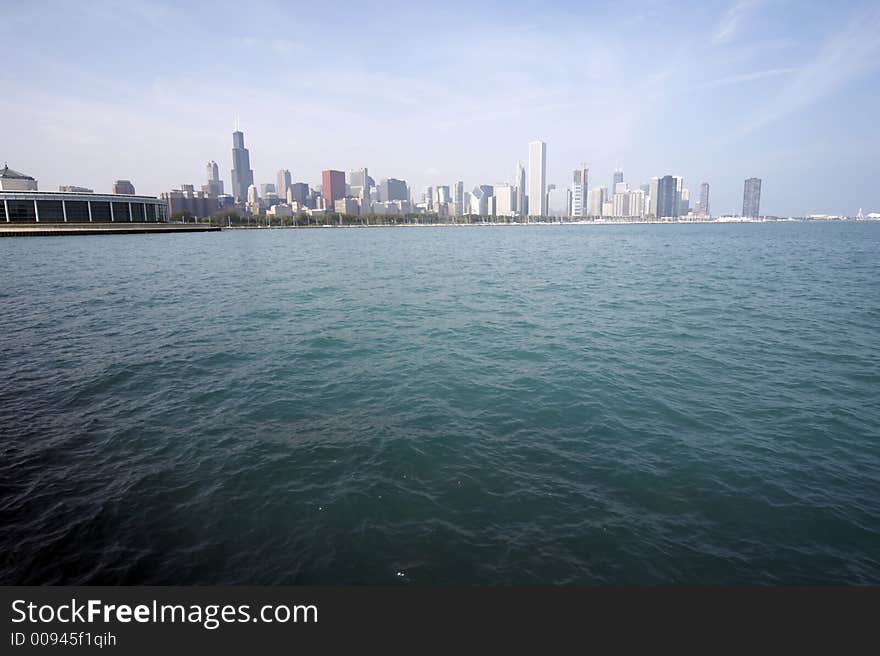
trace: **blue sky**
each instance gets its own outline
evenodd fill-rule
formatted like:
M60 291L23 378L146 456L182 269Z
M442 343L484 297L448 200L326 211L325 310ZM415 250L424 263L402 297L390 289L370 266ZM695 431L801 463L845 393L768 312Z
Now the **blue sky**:
M516 161L526 161L529 140L547 140L549 181L563 188L580 161L591 167L591 185L609 186L616 164L633 187L656 175L677 174L694 194L703 180L711 183L714 214L740 211L744 177L763 177L762 213L786 215L880 211L880 2L781 0L559 2L380 3L198 2L0 0L3 28L0 161L37 177L43 190L74 183L106 192L115 178L131 178L140 193L156 194L184 183L204 184L204 162L215 159L228 188L233 117L239 115L257 182L274 181L277 168L291 169L294 179L318 184L321 169L368 167L373 177L405 177L417 191L427 184L494 184L512 179Z

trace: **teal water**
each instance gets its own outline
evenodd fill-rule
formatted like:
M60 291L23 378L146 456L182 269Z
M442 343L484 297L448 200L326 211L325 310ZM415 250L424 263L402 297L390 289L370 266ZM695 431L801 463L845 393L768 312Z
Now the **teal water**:
M275 230L195 234L2 239L0 252L0 583L743 584L879 584L880 564L880 223L782 224Z

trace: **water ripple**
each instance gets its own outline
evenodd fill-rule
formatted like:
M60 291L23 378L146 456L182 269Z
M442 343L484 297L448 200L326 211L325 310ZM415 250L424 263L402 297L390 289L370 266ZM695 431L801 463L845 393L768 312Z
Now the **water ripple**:
M847 223L704 226L585 226L447 230L285 231L0 240L0 330L0 583L150 583L831 584L879 584L880 575L880 225Z

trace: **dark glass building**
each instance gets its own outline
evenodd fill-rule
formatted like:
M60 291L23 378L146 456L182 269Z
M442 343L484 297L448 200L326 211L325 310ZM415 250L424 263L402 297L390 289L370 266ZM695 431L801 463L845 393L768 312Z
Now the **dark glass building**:
M381 201L385 202L397 200L408 200L407 186L405 181L392 178L384 179L380 182L380 197Z
M704 216L710 216L709 193L710 188L709 184L704 182L700 187L700 192L699 207L700 213Z
M302 205L306 204L309 198L310 190L307 183L299 182L293 183L289 186L291 201L296 202Z
M750 218L758 218L760 215L761 179L757 178L750 178L745 180L744 186L743 205L742 216Z
M250 167L249 156L249 151L244 146L244 139L242 131L235 131L233 134L233 147L232 152L233 164L233 168L231 172L232 188L232 194L238 203L247 201L248 188L254 183L253 172Z
M679 194L676 176L668 175L659 178L657 188L657 218L674 218L679 216Z

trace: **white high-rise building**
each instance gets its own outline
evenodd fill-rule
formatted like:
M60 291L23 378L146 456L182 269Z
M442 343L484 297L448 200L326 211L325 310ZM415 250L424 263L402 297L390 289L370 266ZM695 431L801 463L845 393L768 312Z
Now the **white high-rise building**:
M624 217L629 216L629 191L627 183L621 180L615 183L615 187L612 191L613 217ZM615 178L620 174L622 178L622 172L618 171L615 174Z
M647 212L649 216L657 217L659 182L659 177L651 177L648 206Z
M621 191L613 194L612 212L612 216L617 217L624 217L629 216L629 191ZM617 183L618 188L625 183Z
M512 185L506 184L503 184L494 186L495 207L495 215L507 217L515 215L516 191Z
M207 185L202 189L210 196L215 196L224 195L223 184L219 177L219 169L218 164L214 161L209 161L206 166L207 170Z
M280 169L277 173L277 177L276 192L279 197L286 199L288 190L291 185L291 171L284 169Z
M521 162L518 161L515 174L514 183L516 190L516 207L515 207L517 215L522 216L526 216L526 196L527 192L526 187L526 172Z
M480 215L482 211L481 204L481 197L479 188L475 188L474 191L466 193L466 200L468 208L467 213L473 215Z
M542 141L534 141L529 144L528 175L528 199L529 205L528 214L532 216L538 216L542 217L547 215L546 178L546 158L547 144Z
M362 199L370 199L372 189L371 180L369 176L367 168L362 168L348 171L348 176L349 180L348 185L350 194L354 197Z
M573 185L571 190L572 198L570 214L574 216L582 217L587 215L588 185L588 169L584 163L580 168L573 171Z
M450 186L446 185L440 185L435 188L435 206L438 207L443 204L451 202Z
M628 216L633 217L640 217L644 216L645 210L645 201L646 193L641 189L636 190L632 190L629 192L628 205Z
M603 187L596 187L591 190L590 197L590 216L599 217L603 215L603 205L606 199L607 189Z
M681 206L683 186L683 177L679 176L673 176L675 183L675 204L676 212L675 216L681 216Z

